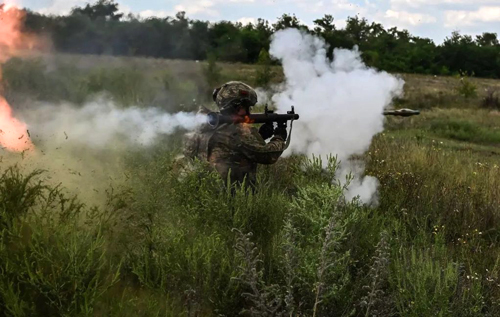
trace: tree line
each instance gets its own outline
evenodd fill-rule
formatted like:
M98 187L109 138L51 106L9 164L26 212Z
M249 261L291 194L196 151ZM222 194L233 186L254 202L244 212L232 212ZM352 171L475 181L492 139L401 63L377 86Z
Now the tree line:
M314 27L310 28L299 21L296 16L285 14L273 24L259 18L255 24L243 24L238 22L220 21L215 23L187 18L185 12L179 12L173 17L161 18L157 17L143 18L130 14L126 16L119 13L119 5L111 0L100 0L95 3L73 9L70 14L63 16L44 15L27 10L24 26L27 31L50 36L56 49L61 52L85 54L109 54L121 56L141 56L158 58L204 60L213 55L220 61L251 63L257 62L261 51L268 51L270 42L270 37L275 31L287 28L296 28L321 37L330 45L328 53L330 58L334 48L351 48L358 46L367 65L391 72L398 72L445 75L464 73L481 77L500 78L500 44L496 33L485 33L475 37L454 32L438 46L431 39L415 36L406 31L395 27L386 29L382 25L357 16L348 18L345 28L339 28L334 25L334 16L327 15L314 21Z

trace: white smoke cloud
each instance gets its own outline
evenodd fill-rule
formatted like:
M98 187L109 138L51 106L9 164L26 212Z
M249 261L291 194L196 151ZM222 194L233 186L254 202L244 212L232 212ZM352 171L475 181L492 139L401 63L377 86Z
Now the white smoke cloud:
M130 186L127 168L127 153L133 153L137 150L142 150L159 142L162 135L169 135L179 130L191 130L206 122L206 116L190 113L180 113L170 114L156 108L121 108L107 98L97 98L82 106L66 103L53 104L40 102L27 102L28 107L21 109L17 113L28 126L28 131L35 146L34 150L23 154L0 149L0 158L5 166L17 165L25 173L40 169L46 171L44 175L46 183L56 186L62 183L65 190L90 206L106 207L107 191L111 188L118 189Z
M402 94L404 81L384 72L379 72L364 65L358 50L335 49L333 63L326 58L327 46L323 40L294 29L288 29L274 33L269 54L282 61L286 82L272 98L280 112L289 111L291 106L295 106L296 111L300 116L300 120L294 123L294 129L290 146L291 153L301 153L311 155L337 155L342 162L338 177L342 181L351 170L354 177L345 198L352 198L358 195L364 203L374 202L378 181L372 177L363 176L364 168L359 162L354 165L347 160L353 155L363 154L369 147L373 136L383 130L384 117L382 113L395 96Z
M128 146L149 146L156 140L158 136L171 134L178 129L192 130L206 121L206 117L192 113L181 112L173 114L166 113L157 108L138 108L134 107L123 109L116 107L112 100L98 99L81 107L66 103L57 105L40 103L31 108L29 112L24 114L24 119L28 125L31 135L36 139L55 145L69 144L79 146L83 145L94 148L104 148L120 142Z

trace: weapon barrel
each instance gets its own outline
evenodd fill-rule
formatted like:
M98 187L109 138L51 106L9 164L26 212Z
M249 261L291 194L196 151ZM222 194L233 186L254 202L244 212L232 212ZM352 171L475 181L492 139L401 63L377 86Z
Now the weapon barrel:
M221 124L230 123L238 124L239 123L243 123L256 124L272 122L286 122L292 120L299 120L299 115L294 113L284 114L266 113L252 114L244 116L235 116L223 115L219 113L213 112L208 114L208 122L211 126L215 127Z

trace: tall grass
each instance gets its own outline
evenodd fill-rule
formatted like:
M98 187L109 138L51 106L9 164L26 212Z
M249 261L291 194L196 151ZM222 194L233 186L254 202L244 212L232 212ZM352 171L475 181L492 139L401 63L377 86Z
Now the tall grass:
M159 150L151 157L134 153L129 156L134 184L132 201L124 195L119 205L110 203L107 211L89 208L61 194L62 189L45 186L38 173L23 176L14 167L3 174L0 184L12 194L2 197L2 205L18 212L4 216L2 252L4 274L2 278L2 306L14 314L123 314L123 310L190 315L233 315L243 312L256 315L273 314L330 316L387 314L418 315L458 313L496 315L498 299L498 258L495 251L497 215L487 210L462 209L457 215L453 208L468 206L466 197L454 196L450 198L430 187L435 178L401 178L392 172L397 163L379 170L382 187L380 208L372 209L344 200L342 187L331 181L338 165L335 159L329 158L329 168L325 171L321 160L292 159L281 162L294 172L293 180L266 178L270 171L261 171L258 189L255 193L243 190L231 191L204 164L195 163L189 171L178 168L173 155ZM409 190L408 179L423 183L414 190ZM380 139L375 144L383 152L385 143L397 141ZM418 171L418 160L404 162ZM281 183L284 181L302 184L296 187ZM142 289L150 299L137 292ZM30 193L27 197L16 193Z

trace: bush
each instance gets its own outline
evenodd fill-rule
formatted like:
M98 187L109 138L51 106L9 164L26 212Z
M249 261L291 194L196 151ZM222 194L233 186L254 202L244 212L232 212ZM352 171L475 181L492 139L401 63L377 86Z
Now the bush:
M459 95L460 95L466 99L472 98L477 96L477 85L473 83L470 79L466 74L462 74L460 80L459 78L459 83L456 89Z
M500 101L498 95L498 91L492 89L487 92L487 96L483 98L480 105L482 108L500 110Z

